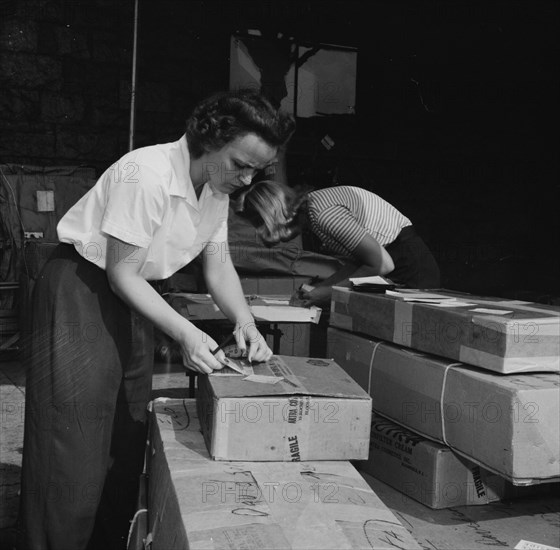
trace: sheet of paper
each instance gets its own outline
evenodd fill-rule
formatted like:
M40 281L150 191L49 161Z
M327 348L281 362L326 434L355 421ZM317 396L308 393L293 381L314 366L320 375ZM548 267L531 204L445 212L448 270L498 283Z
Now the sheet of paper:
M449 300L447 301L440 302L432 304L438 307L472 307L477 305L477 304L459 301L460 300Z
M226 366L241 374L245 374L244 367L239 364L233 360L231 359L226 357L224 363Z
M227 363L222 369L213 371L210 375L231 376L231 375L238 376L245 376L254 374L254 370L248 363L244 361L240 361L230 358L226 358Z
M524 540L522 538L514 548L514 550L560 550L560 548L533 542Z
M352 278L348 279L355 285L368 284L391 285L383 277L379 276L369 276L367 277L362 277Z
M434 293L418 292L400 292L387 290L386 294L397 297L406 302L430 304L439 307L472 307L478 305L475 303L471 303L460 300L454 297L445 296Z
M387 290L386 293L388 295L400 298L406 301L417 300L434 300L438 301L449 300L457 300L453 297L450 297L435 293L419 292L402 292Z
M501 310L486 308L476 308L471 310L470 311L474 313L479 313L495 315L502 315L514 313L510 310Z
M409 302L422 303L431 304L435 305L445 303L454 303L457 301L453 299L441 298L421 298L405 297L402 301Z

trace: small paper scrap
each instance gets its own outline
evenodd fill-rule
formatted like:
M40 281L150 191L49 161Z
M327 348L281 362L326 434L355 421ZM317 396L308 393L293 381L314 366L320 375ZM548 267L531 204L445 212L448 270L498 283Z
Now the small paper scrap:
M560 550L560 548L524 540L520 540L513 550Z
M485 308L475 308L477 309L469 310L474 313L479 313L495 315L502 315L509 314L513 313L513 311L507 310L501 310Z
M423 298L405 297L403 300L406 302L414 302L432 304L439 304L443 302L452 302L455 300L451 299L447 299L445 298L441 299L431 298Z
M414 301L418 300L427 301L433 301L438 302L456 300L456 298L452 297L434 293L420 292L403 292L387 290L385 294L396 297L401 298L405 301Z
M355 285L366 284L391 285L388 281L380 276L370 276L366 277L350 278L349 280Z
M406 302L418 303L422 303L439 307L472 307L477 305L474 303L470 303L458 300L452 297L448 298L447 297L441 298L409 298L407 297L403 299Z
M253 374L242 379L254 382L268 384L275 384L284 379L281 377L270 376Z
M226 357L223 363L224 367L213 371L208 375L223 376L245 376L253 374L254 370L251 366L247 366L243 360L238 361L234 359Z
M289 299L275 299L263 298L262 302L266 305L273 305L288 306L289 304Z
M472 307L476 305L477 304L472 303L464 302L457 300L450 300L446 301L432 304L438 307Z
M242 366L237 364L236 362L226 357L224 363L226 366L235 371L241 374L245 374L245 372Z

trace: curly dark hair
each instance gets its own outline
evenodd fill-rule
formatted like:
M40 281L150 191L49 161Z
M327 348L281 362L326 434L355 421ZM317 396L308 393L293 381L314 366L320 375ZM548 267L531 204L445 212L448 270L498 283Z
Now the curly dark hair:
M272 147L283 147L291 137L295 129L295 120L293 116L274 107L270 101L260 93L253 89L220 92L209 97L198 104L187 121L186 132L189 149L194 158L199 158L206 152L218 150L236 138L249 133L254 133Z

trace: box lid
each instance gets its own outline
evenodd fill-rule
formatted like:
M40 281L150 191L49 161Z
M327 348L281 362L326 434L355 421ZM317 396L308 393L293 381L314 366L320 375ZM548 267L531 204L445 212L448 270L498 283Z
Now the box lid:
M330 318L330 325L350 331L372 336L404 346L477 366L504 374L527 372L560 372L560 308L546 305L506 299L483 297L443 290L428 293L407 289L379 294L358 292L339 287L333 287L333 300Z
M405 302L413 306L420 306L434 310L443 310L468 317L475 323L483 324L489 322L499 325L506 325L521 321L531 321L541 324L560 325L560 307L551 305L497 297L485 297L452 290L442 289L432 292L425 292L412 289L400 289L396 291L388 291L384 293L366 293L367 297L390 302ZM344 301L344 292L348 295L353 294L363 298L364 293L357 293L348 288L336 286L332 288L336 293L336 299Z
M266 396L271 395L306 395L370 400L370 396L332 359L283 356L273 356L269 361L252 365L255 375L280 379L276 384L255 382L242 375L235 375L221 376L218 371L208 376L208 380L217 398Z

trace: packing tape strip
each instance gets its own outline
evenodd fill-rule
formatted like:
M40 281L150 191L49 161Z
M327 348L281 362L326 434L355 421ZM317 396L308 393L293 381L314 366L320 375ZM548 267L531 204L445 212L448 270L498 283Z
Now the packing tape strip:
M412 341L412 329L413 305L408 302L397 300L395 303L394 319L393 338L393 342L407 347L411 347Z
M345 287L337 287L336 285L332 287L335 292L333 292L333 301L347 305L351 299L352 295L349 289Z
M451 367L461 367L462 363L454 363L446 365L444 373L443 378L440 397L440 411L441 423L442 437L442 441L446 446L451 447L447 440L446 436L445 413L444 405L445 391L448 373Z

